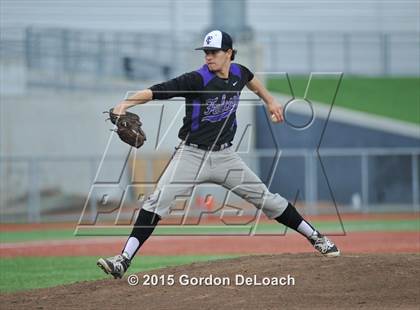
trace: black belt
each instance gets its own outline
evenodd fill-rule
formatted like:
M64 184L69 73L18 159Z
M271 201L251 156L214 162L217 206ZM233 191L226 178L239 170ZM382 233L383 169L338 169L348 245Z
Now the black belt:
M185 145L190 146L207 151L211 150L214 151L219 151L227 148L233 145L232 144L230 142L219 145L209 146L208 145L196 144L188 142L184 142Z

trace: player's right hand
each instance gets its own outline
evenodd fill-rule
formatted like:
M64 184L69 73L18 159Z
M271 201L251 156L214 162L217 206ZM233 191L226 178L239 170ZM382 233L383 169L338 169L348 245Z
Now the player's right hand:
M281 104L276 101L275 101L267 107L269 112L271 116L271 120L274 122L283 122L284 120L283 112L283 108Z

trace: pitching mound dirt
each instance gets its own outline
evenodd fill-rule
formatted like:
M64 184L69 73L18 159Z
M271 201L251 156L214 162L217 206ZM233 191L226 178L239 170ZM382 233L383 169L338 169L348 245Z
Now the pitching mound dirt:
M344 255L339 258L328 259L315 254L284 254L251 256L169 268L138 274L140 283L136 286L129 286L126 278L119 280L110 279L92 282L82 282L70 285L18 293L1 295L0 301L3 309L60 309L64 308L101 309L233 309L300 309L304 308L331 309L353 308L374 309L384 308L391 309L417 309L420 302L420 254L360 254ZM157 285L141 285L148 279ZM250 285L239 285L248 279ZM218 285L219 281L225 281L225 285ZM193 285L201 281L203 285Z

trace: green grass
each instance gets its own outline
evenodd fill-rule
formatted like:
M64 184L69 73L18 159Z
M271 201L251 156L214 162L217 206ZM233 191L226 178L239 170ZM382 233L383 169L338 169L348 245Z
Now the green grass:
M420 231L420 224L418 220L403 220L399 221L387 220L372 220L370 221L352 221L344 223L344 227L346 232L358 232L381 231ZM324 222L321 226L314 222L315 227L319 229L320 231L328 233L333 233L342 232L340 222ZM284 227L279 230L279 225L269 223L260 232L277 232L284 231Z
M74 231L70 230L51 230L24 232L1 232L1 243L12 242L47 240L57 240L76 239L84 238L84 235L93 236L97 235L102 236L112 235L119 236L128 236L132 228L121 228L87 228L80 230L81 236L74 236ZM344 227L347 232L358 231L420 231L418 219L406 219L404 220L384 220L344 221ZM170 227L158 226L155 232L156 235L163 234L167 235L194 234L217 234L226 233L247 234L251 230L251 226L215 226L211 227L201 226ZM313 224L320 230L324 232L334 233L341 233L342 231L338 218L336 221L314 221ZM284 233L284 227L275 222L265 222L258 225L255 233Z
M344 222L344 227L346 232L365 231L419 231L419 221L415 219L411 220L380 220L358 221L350 221ZM252 227L251 225L247 226L219 226L207 227L205 226L167 227L162 226L157 228L155 234L175 235L190 234L242 234L246 235L251 231ZM331 233L342 233L342 228L338 219L334 222L330 221L317 221L311 222L315 227L321 231ZM285 227L275 222L260 223L255 230L256 235L259 233L280 234L284 233ZM121 228L117 229L110 228L108 229L90 229L82 230L81 233L88 235L98 235L110 233L115 233L115 235L127 235L129 231Z
M73 283L81 281L96 280L108 278L96 265L97 257L82 256L80 257L26 257L4 258L0 259L0 292L2 293L41 288ZM238 257L240 255L216 255L210 256L191 255L189 256L139 256L133 261L128 273L129 274L172 266L187 264L194 262L207 261L226 258Z
M335 105L364 112L387 117L412 123L420 124L420 78L416 77L412 77L400 78L396 77L382 78L348 76L344 75L340 86L338 92ZM311 100L322 102L330 105L337 85L338 77L314 75L308 90L307 98ZM290 80L295 97L304 97L305 91L309 80L309 76L291 76ZM272 78L267 81L268 89L274 91L286 94L291 94L289 85L285 76L276 78Z
M0 233L0 243L11 242L25 241L48 240L55 240L74 239L74 233L73 235L74 230L64 229L59 230L56 229L52 230L43 230L21 231L9 231L11 232L6 231Z

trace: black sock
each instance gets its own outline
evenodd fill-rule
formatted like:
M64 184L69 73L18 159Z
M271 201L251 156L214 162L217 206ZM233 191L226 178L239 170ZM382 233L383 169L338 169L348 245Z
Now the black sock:
M143 244L150 236L153 232L156 226L160 219L158 214L141 209L139 213L132 231L123 249L122 253L126 252L131 260L134 257L138 250ZM133 249L132 245L128 246L131 237L137 239L138 243L137 248Z
M297 229L302 222L304 222L311 228L315 231L315 228L306 221L303 218L297 211L295 207L289 202L288 205L284 211L279 217L275 218L275 220L284 225L300 233L306 237L310 237Z

